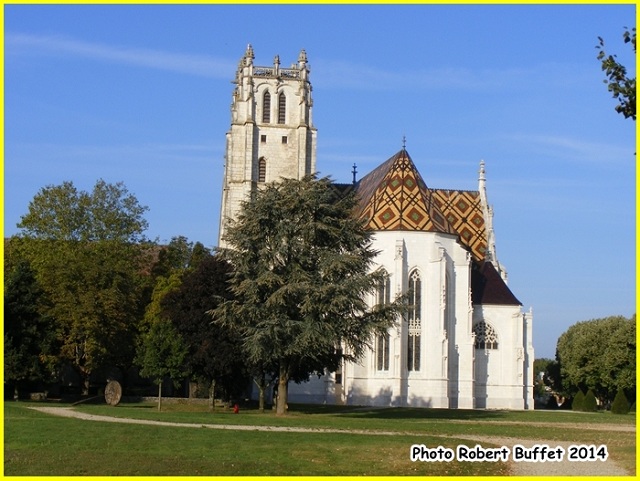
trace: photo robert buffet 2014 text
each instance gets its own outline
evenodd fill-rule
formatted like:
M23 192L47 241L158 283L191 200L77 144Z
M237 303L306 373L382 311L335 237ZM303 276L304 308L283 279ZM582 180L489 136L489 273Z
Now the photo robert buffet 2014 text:
M478 444L472 447L465 445L459 445L454 449L441 446L429 447L423 444L413 444L410 450L410 461L435 462L449 462L453 461L464 462L505 462L509 461L534 463L539 462L561 462L565 460L573 462L604 462L608 457L608 451L606 445L571 445L566 449L561 446L551 446L544 444L536 444L531 447L527 447L517 444L510 448L505 446L499 447L484 447Z

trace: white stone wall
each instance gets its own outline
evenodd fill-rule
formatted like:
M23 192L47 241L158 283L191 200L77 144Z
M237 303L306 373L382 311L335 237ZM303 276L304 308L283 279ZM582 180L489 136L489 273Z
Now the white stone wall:
M392 330L389 349L390 365L388 371L377 371L376 366L376 352L369 351L359 365L353 367L353 374L347 395L350 404L403 405L446 408L472 405L472 367L460 371L459 355L454 340L459 339L470 343L469 257L452 235L427 232L385 231L375 233L374 248L381 251L376 260L376 268L383 268L389 274L393 291L399 295L407 292L409 275L416 270L420 275L422 287L421 317L420 369L409 372L407 368L407 346L408 328L405 322L401 322ZM462 392L469 399L459 400L460 378L466 387ZM461 358L470 363L471 353L465 353ZM456 362L450 365L452 353L456 353ZM369 301L373 304L377 301L372 297ZM452 403L450 396L456 397Z
M533 352L531 346L527 346L525 332L529 327L519 306L482 305L474 309L473 320L474 324L483 321L491 325L498 335L498 349L475 349L475 394L477 402L477 407L484 408L507 409L532 409L533 405L532 395L528 392L527 385L534 382L528 378L532 375Z

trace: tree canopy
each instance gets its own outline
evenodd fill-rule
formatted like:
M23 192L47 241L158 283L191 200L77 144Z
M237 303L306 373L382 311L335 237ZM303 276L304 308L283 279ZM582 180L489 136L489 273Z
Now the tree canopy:
M148 261L143 242L147 222L142 216L146 210L122 184L109 184L99 179L91 192L78 191L72 182L65 182L58 186L46 186L38 192L18 225L22 229L20 235L10 240L13 257L27 261L49 302L42 314L55 321L57 339L60 345L58 356L59 363L72 365L84 379L84 392L88 391L89 375L99 369L115 366L128 367L133 355L137 325L142 316L144 306L142 274Z
M46 299L43 291L36 280L35 275L28 262L22 260L10 270L5 280L4 299L4 377L5 383L14 383L16 393L20 386L31 381L48 380L55 370L55 362L53 354L55 349L55 340L54 327L50 318L42 314L43 309L46 305Z
M246 389L248 382L247 372L239 337L237 332L213 323L207 312L231 297L227 282L230 271L230 265L217 256L205 255L194 247L194 255L190 256L195 266L182 273L180 284L165 295L160 302L162 315L170 319L178 332L187 343L189 351L187 364L192 378L206 381L226 399L237 396Z
M278 387L277 414L285 414L288 382L295 373L304 370L306 377L313 372L336 369L341 359L359 360L375 331L388 328L397 316L399 304L395 303L373 310L368 308L365 295L373 292L381 277L379 272L371 272L376 251L372 249L372 236L354 216L355 198L349 195L341 196L328 178L309 176L300 180L286 179L265 186L244 203L236 221L229 226L225 240L229 246L220 253L233 267L230 283L234 298L215 310L215 319L223 325L231 326L241 334L247 361L254 365L278 365Z
M33 238L71 241L97 241L116 240L130 242L140 242L144 239L143 234L149 225L143 216L148 208L139 204L135 196L129 193L123 183L110 184L101 179L96 182L92 192L78 191L72 181L66 181L57 186L50 185L42 188L29 204L27 214L21 217L18 227L22 229L22 235Z
M141 366L140 374L153 380L158 386L158 410L161 410L162 390L162 385L165 377L171 378L175 386L179 385L180 381L188 372L185 366L186 357L188 352L188 347L170 320L162 317L155 321L147 332L143 334L137 352L136 363Z
M598 37L599 43L596 47L599 51L597 59L601 61L602 70L605 72L606 77L605 82L609 91L618 102L615 110L626 118L632 118L635 122L636 118L636 78L628 76L626 67L618 61L616 55L607 54L605 50L605 43L603 38ZM630 30L625 28L623 35L623 39L624 43L630 43L635 55L636 49L636 28Z
M576 323L558 338L556 359L559 363L563 389L567 395L573 395L579 389L585 392L590 388L601 401L612 401L620 388L635 395L636 337L635 316L629 320L621 315Z

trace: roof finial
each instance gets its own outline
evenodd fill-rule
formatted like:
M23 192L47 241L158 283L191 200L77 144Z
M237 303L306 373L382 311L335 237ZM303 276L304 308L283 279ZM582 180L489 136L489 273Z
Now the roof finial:
M307 55L305 49L302 49L300 52L298 59L299 67L300 67L304 66L307 62Z
M248 44L243 59L240 61L243 62L247 66L252 64L254 59L255 58L253 49L251 44Z
M402 149L405 150L406 150L406 135L403 135L403 139L402 140L403 144Z
M353 177L353 181L352 182L354 186L355 186L357 182L356 181L357 167L355 163L353 165L352 173Z

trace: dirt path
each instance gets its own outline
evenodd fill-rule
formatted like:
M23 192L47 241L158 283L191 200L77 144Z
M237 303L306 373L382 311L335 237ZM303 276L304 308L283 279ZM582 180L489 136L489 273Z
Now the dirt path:
M65 407L33 407L31 409L53 415L81 419L90 421L193 428L205 428L223 430L232 430L276 432L320 433L379 435L400 435L421 437L425 434L388 431L348 430L337 429L267 426L208 424L200 424L169 422L126 418L120 418L84 413ZM605 461L583 462L568 462L566 458L561 462L510 462L515 476L624 476L629 474L609 458ZM477 444L488 444L508 447L512 449L514 445L519 444L529 449L535 445L547 445L551 448L562 447L566 450L572 443L547 440L536 440L501 437L466 435L447 436L441 435L429 435L437 437L466 440L471 442L467 445L472 448ZM635 428L631 426L607 425L591 425L589 429L612 430L635 432ZM556 424L549 426L557 428Z

